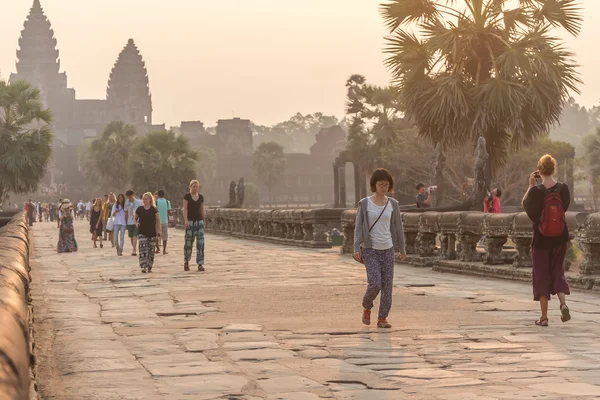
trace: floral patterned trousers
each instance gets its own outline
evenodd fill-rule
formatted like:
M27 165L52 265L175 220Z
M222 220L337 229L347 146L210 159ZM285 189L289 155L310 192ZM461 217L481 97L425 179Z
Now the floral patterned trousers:
M392 298L394 271L394 248L386 250L364 249L362 251L363 260L366 268L368 285L366 292L363 299L363 308L370 310L374 307L373 302L381 291L379 314L380 320L388 317L392 303Z
M139 264L141 268L152 269L154 261L155 255L154 249L156 240L156 237L147 237L142 234L138 235L139 251Z
M190 226L185 230L184 260L185 263L189 263L191 259L192 254L192 250L194 241L196 242L196 262L199 266L204 264L204 221L200 221L189 221Z

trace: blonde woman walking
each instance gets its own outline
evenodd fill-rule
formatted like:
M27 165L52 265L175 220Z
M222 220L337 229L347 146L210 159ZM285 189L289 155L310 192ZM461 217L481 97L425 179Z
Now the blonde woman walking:
M190 181L190 192L185 195L183 201L183 213L185 224L184 266L184 271L189 271L189 264L192 254L193 243L196 242L196 262L198 266L198 271L205 271L204 265L204 197L199 193L200 183L196 180Z
M143 205L137 208L135 212L135 224L138 229L139 261L142 273L151 273L152 271L155 255L154 249L158 232L161 230L159 213L154 203L154 199L152 193L148 192L144 194L142 199Z

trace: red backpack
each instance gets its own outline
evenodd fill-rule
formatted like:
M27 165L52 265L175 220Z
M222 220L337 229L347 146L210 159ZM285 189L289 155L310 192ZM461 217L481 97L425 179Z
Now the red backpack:
M538 186L545 194L540 222L538 226L539 232L546 237L560 237L563 233L566 227L565 212L563 203L559 193L562 185L559 182L551 191L542 185Z

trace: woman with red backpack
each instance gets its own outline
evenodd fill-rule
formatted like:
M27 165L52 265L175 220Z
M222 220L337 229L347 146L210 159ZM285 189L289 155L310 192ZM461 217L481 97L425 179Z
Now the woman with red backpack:
M555 181L553 177L556 171L556 160L550 155L545 155L538 161L538 169L529 176L529 188L523 200L523 206L528 216L533 222L533 233L532 250L533 272L532 270L534 300L539 301L542 315L534 324L541 326L548 326L548 303L551 295L557 295L560 302L561 319L563 323L571 319L569 309L566 304L565 296L570 293L564 270L564 260L566 255L569 236L565 218L565 214L569 207L571 197L569 188L566 184Z

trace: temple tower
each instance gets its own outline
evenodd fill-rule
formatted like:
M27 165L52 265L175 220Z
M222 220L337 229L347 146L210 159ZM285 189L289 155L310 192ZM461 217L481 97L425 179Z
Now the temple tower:
M107 90L107 98L109 111L113 120L120 120L138 127L145 126L150 126L152 123L152 103L149 85L149 80L144 60L135 44L133 39L129 39L128 43L121 52L110 74Z
M11 74L10 81L27 80L37 87L42 91L42 96L49 107L55 109L58 103L76 98L73 90L67 88L67 77L65 72L59 72L60 66L59 52L57 48L57 42L50 22L44 13L39 0L34 0L19 39L19 48L17 52L16 74Z

